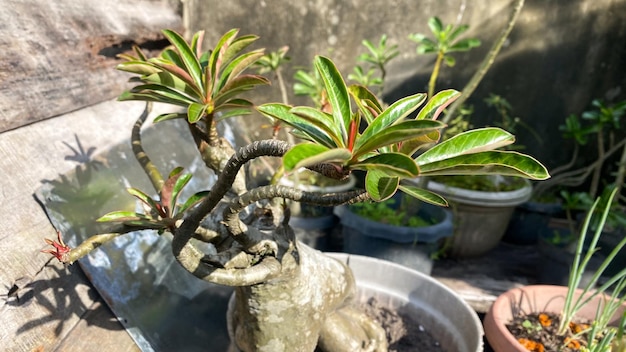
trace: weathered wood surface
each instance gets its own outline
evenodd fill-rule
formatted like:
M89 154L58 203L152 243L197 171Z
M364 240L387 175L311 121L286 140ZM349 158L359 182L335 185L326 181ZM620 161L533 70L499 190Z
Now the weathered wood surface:
M119 52L130 49L133 44L156 48L163 45L160 30L164 28L181 29L181 18L176 12L175 1L165 0L91 0L69 1L4 0L0 9L0 106L0 132L79 109L117 96L125 86L128 76L113 69L118 61L114 56Z
M94 351L111 342L116 346L109 351L127 351L135 348L128 334L106 309L102 308L101 300L77 265L66 268L39 251L46 247L43 238L55 238L56 234L44 211L32 195L45 182L53 180L77 166L77 161L84 160L88 157L90 148L95 147L94 155L117 143L128 140L131 126L143 110L144 104L140 102L118 102L110 100L103 103L68 114L0 134L0 171L2 175L0 182L2 225L0 229L0 315L0 339L2 351ZM85 153L80 153L81 147Z

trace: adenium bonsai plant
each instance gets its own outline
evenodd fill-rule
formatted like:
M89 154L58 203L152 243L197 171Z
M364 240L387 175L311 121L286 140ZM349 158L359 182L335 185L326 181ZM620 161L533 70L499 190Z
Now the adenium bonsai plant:
M137 47L134 55L122 55L125 61L116 68L132 73L135 86L121 95L119 100L137 100L172 104L185 109L180 112L161 115L154 120L161 123L171 119L185 119L194 142L207 167L217 173L217 181L181 204L178 198L191 176L177 168L164 178L141 147L140 130L147 114L139 118L132 131L133 150L153 185L157 196L132 188L127 190L145 205L145 212L115 211L98 219L112 224L107 234L97 234L73 248L66 245L59 234L58 241L47 240L54 248L46 251L65 263L71 263L118 236L137 230L152 229L159 234L172 233L172 253L184 268L201 280L236 287L234 304L229 320L230 337L241 351L313 351L317 346L326 351L385 351L387 344L384 330L374 321L350 304L355 292L355 282L350 270L342 263L296 241L289 225L289 212L284 205L284 199L326 206L387 199L400 190L423 201L445 206L447 201L430 191L403 184L403 179L440 174L506 174L541 180L549 177L545 168L532 157L515 152L495 150L514 141L513 135L496 127L469 131L439 143L440 131L445 125L437 120L443 109L460 94L454 90L443 91L428 99L426 94L410 95L384 108L379 99L366 88L358 85L348 86L331 60L321 56L315 57L314 66L323 80L328 103L324 110L305 106L294 107L281 103L256 105L239 95L269 81L261 76L244 72L263 56L263 49L245 51L258 37L252 35L238 36L238 29L227 32L212 50L202 51L203 32L196 33L189 43L174 31L164 29L163 34L172 44L157 57L148 59ZM355 170L366 171L365 189L329 194L317 194L279 185L269 185L248 189L242 166L254 159L262 157L280 157L287 173L304 167L334 179L343 179ZM219 134L216 126L219 119L247 113L254 109L270 118L279 120L292 128L291 132L306 142L295 145L275 139L256 141L237 149ZM212 244L213 253L201 252L192 239Z

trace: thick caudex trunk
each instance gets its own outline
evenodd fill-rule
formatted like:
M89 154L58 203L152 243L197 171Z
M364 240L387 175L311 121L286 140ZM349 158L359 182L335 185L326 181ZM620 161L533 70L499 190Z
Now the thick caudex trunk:
M387 344L384 330L355 307L353 302L356 288L354 278L349 268L342 263L298 242L297 247L282 258L282 276L257 285L238 287L229 305L228 316L228 325L231 341L241 351L293 352L298 351L314 351L317 345L324 351L387 351Z

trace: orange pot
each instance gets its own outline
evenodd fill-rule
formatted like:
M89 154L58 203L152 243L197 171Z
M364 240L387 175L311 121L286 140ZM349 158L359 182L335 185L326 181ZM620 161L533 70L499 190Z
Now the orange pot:
M499 296L491 307L484 319L484 328L486 337L491 347L497 352L528 352L507 329L506 324L512 321L513 317L520 312L531 313L561 313L567 293L567 287L563 286L543 285L531 285L512 289ZM582 319L593 320L598 307L604 303L604 296L598 295L581 309L576 316ZM618 310L612 319L616 323L626 309L626 302ZM579 288L574 295L578 297L583 293Z

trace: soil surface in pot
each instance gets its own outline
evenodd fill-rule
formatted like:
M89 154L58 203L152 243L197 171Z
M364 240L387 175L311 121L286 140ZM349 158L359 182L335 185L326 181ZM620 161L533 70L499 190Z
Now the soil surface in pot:
M577 321L571 323L565 335L562 336L557 334L560 321L560 315L552 313L533 313L516 316L511 323L507 324L507 328L511 333L528 351L539 352L573 352L580 351L580 347L584 345L588 337L586 333L575 337L576 334L588 328L588 322L583 322Z
M382 326L385 329L389 343L389 352L402 352L409 351L432 352L446 352L440 345L439 341L432 336L424 325L422 325L417 317L390 309L374 298L370 298L362 307L367 315L377 320Z

